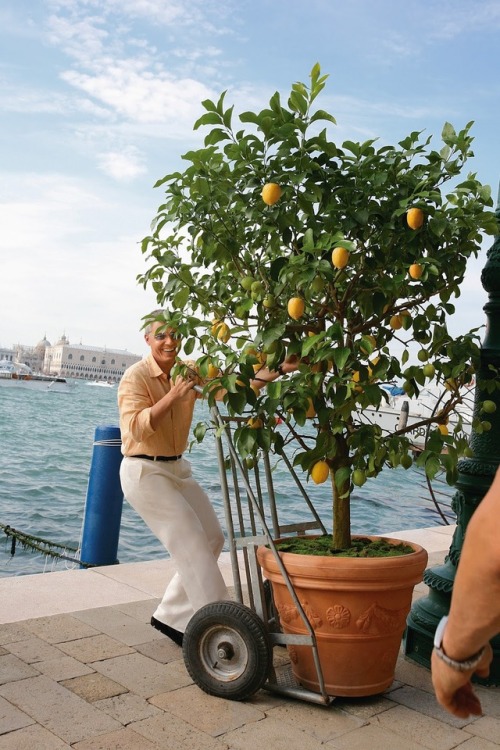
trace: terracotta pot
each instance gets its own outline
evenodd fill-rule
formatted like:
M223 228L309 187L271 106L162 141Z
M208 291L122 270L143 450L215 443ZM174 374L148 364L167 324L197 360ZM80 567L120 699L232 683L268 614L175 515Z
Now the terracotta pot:
M368 696L383 692L391 685L407 616L411 606L413 589L422 579L428 556L426 550L416 544L408 543L415 550L411 554L387 558L346 558L280 553L281 559L287 571L297 597L309 620L317 639L319 658L327 693L332 696ZM273 552L268 547L258 547L257 556L265 577L271 581L275 603L284 633L307 634L306 626L284 582ZM301 686L320 693L318 679L311 646L288 646L295 677ZM387 539L396 545L398 540Z

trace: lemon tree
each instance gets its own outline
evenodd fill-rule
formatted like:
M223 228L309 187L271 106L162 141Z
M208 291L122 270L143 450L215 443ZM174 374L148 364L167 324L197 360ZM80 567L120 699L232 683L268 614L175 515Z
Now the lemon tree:
M184 153L185 170L166 175L155 186L164 193L150 233L141 244L149 265L138 281L152 286L169 319L182 333L185 353L202 352L197 363L199 373L217 372L216 382L226 389L225 400L230 413L246 416L235 433L240 452L251 461L259 450L282 449L283 435L276 427L276 413L292 425L297 442L294 460L312 480L332 480L334 545L339 548L350 546L350 492L386 467L410 467L412 460L407 428L388 435L360 418L365 408L379 407L388 397L384 385L399 381L410 396L429 383L448 384L439 414L431 415L428 446L416 461L432 476L443 467L451 484L455 480L457 460L469 447L459 424L452 430L449 419L460 400L460 386L472 382L479 360L479 338L474 330L457 338L450 335L447 326L470 256L477 256L483 236L498 231L489 188L463 169L472 153L471 122L459 131L446 122L439 145L415 131L393 146L374 141L335 140L335 117L317 104L328 79L315 64L306 83L294 82L286 101L276 92L263 110L235 113L224 92L217 101L203 100L203 113L193 127L205 133L203 147ZM272 370L292 354L300 359L299 370L258 392L250 383L263 363ZM410 363L411 346L426 350L425 362ZM194 432L200 440L207 430L198 427ZM482 413L478 430L489 424Z

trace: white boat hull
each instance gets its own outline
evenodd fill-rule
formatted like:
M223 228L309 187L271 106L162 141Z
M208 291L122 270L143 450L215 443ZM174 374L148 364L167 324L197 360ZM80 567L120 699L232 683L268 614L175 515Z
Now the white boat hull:
M42 378L33 376L28 378L22 378L6 377L0 376L0 386L50 392L66 393L70 393L75 386L62 378Z

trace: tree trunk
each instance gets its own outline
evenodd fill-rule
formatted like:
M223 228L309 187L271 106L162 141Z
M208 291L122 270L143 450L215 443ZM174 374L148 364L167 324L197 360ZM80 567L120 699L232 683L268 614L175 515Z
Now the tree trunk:
M341 486L337 486L335 479L335 474L340 469L350 467L348 446L344 438L339 436L337 440L337 451L331 473L333 497L333 545L334 549L345 549L351 546L350 502L350 475L342 482Z

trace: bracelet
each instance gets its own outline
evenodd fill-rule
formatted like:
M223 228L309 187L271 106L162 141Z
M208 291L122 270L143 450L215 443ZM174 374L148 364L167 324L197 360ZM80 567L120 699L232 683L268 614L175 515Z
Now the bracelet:
M277 370L276 370L280 376L283 376L285 374L283 370L281 363L277 368Z
M484 646L477 652L467 659L459 661L452 658L446 655L442 647L442 643L446 626L449 618L445 615L440 621L436 630L434 641L434 652L436 656L453 669L460 672L465 672L476 669L484 654L486 646Z

